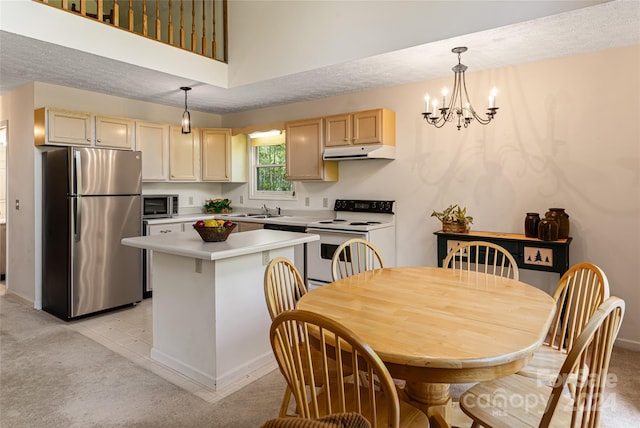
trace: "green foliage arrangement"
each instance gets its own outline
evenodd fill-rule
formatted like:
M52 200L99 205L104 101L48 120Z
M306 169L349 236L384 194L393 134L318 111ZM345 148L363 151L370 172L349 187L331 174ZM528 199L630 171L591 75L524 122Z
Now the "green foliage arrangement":
M232 210L231 205L231 200L225 198L223 199L221 198L210 200L206 200L204 206L205 210L208 212L220 213L223 212L228 212Z
M465 231L469 231L470 226L473 222L473 217L466 215L466 208L461 207L456 204L452 204L440 212L434 211L432 212L431 217L435 217L443 223L443 225L450 223L457 223L463 226Z

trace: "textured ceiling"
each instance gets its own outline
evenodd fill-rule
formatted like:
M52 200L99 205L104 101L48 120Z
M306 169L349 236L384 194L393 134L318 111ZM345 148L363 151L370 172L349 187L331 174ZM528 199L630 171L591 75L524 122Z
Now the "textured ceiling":
M451 68L457 60L450 48L457 46L468 46L470 50L461 57L470 72L630 45L640 44L640 0L619 0L552 16L449 39L248 85L227 89L205 84L189 84L199 90L189 93L189 108L199 111L222 114L249 110L425 80L451 75ZM32 81L38 81L134 99L179 107L184 103L183 93L167 92L166 88L177 88L188 83L184 77L171 75L6 32L0 30L0 95Z

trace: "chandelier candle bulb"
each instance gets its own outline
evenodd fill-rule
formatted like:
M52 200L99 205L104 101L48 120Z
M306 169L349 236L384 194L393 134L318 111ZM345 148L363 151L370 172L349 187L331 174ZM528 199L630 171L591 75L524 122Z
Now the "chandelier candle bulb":
M470 104L468 103L466 103L465 112L465 118L469 118L470 114Z
M443 101L442 108L446 108L446 96L448 95L448 91L447 87L444 87L442 91L442 96Z
M428 115L429 111L429 102L430 98L428 94L426 94L425 97L425 101L426 111L425 111Z
M434 99L432 103L433 103L434 115L435 116L437 116L437 107L438 103L437 99Z
M489 98L489 108L495 108L495 102L497 93L497 89L494 87L491 92Z

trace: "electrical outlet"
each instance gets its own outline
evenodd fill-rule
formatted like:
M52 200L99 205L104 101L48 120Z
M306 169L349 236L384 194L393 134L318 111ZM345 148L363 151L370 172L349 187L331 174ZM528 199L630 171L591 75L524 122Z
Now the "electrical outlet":
M327 208L328 206L328 198L326 197L324 197L322 203L324 208Z
M192 206L193 206L193 196L189 196L189 205Z
M310 204L310 199L309 197L305 197L305 206L309 206Z
M239 203L242 204L244 203L244 199L242 194L239 198Z

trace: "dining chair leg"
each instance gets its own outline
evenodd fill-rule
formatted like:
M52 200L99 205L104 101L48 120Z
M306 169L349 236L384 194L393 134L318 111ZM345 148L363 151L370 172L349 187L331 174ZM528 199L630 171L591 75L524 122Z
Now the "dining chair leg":
M286 385L280 409L279 417L285 417L289 416L287 413L288 410L291 397L292 394L290 388Z

